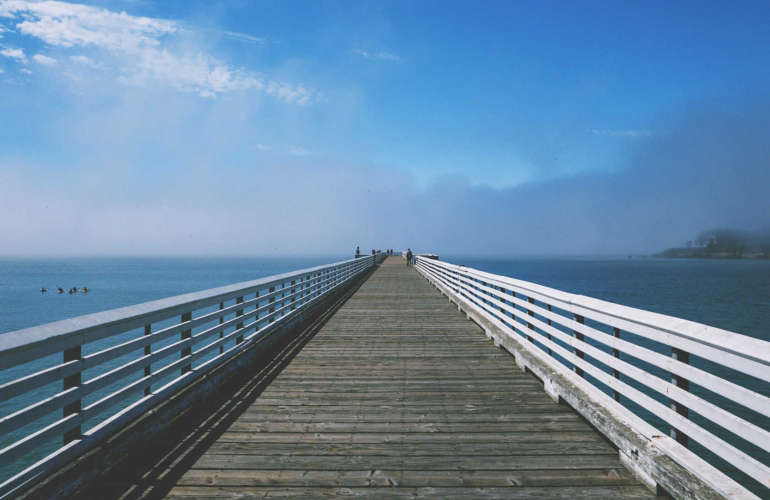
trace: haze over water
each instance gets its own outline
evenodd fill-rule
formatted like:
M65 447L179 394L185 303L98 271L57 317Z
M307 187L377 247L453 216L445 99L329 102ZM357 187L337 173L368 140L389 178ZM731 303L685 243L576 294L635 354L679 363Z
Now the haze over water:
M441 257L452 262L630 306L688 319L770 341L767 319L770 315L770 261L585 257L581 258L490 258L446 255ZM330 256L273 258L120 258L0 259L0 333L75 316L191 292L345 259L352 256ZM70 295L65 291L74 286L89 286L89 292ZM61 284L66 293L58 295L55 288ZM46 286L49 291L41 295L40 286Z
M624 258L683 246L700 232L715 229L770 235L770 22L769 2L533 2L327 1L82 0L56 1L0 0L0 333L76 316L352 257L354 246L434 251L444 260L770 340L770 261ZM89 287L88 294L55 294L58 287ZM619 255L623 258L581 258L577 255Z

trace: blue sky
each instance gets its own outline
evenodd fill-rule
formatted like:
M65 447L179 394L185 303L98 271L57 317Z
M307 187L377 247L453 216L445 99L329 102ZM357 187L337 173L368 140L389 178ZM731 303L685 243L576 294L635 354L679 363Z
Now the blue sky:
M768 3L666 2L231 2L113 1L76 3L0 0L0 207L1 253L45 253L61 244L67 253L271 253L317 245L318 251L335 251L355 245L437 247L466 252L578 252L646 250L683 239L707 225L724 224L752 227L760 222L751 216L769 207L745 185L734 186L719 208L666 225L647 223L656 240L631 228L625 244L607 245L607 227L633 228L643 215L641 204L628 209L629 218L606 222L591 199L605 198L613 181L633 187L646 178L640 158L684 168L694 159L679 154L695 136L712 146L746 140L745 132L734 138L717 125L732 120L731 132L753 122L752 112L767 103L770 57L770 11ZM552 215L551 230L532 229L543 237L524 247L499 227L517 228L509 221L486 225L467 217L467 229L446 222L465 218L469 210L490 213L526 192L555 189L572 198L571 186L590 185L595 194L574 202L589 240L572 235L568 245L557 237L565 231L563 219ZM768 158L759 150L746 162L740 150L709 168L715 183L726 170L739 163L752 179ZM377 205L411 210L416 222L403 226L384 221ZM453 230L474 233L476 242L459 244ZM265 217L259 224L241 220L253 208ZM677 194L670 194L670 210L678 213ZM519 209L543 202L542 193Z

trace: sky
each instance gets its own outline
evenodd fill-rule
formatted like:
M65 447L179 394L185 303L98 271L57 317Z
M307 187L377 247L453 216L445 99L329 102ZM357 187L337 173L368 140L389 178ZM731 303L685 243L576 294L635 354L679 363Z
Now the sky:
M109 0L81 2L0 0L0 255L240 255L348 253L354 248L411 248L442 254L507 255L643 254L682 244L701 230L721 226L760 231L770 226L770 22L768 2L538 2L198 1Z

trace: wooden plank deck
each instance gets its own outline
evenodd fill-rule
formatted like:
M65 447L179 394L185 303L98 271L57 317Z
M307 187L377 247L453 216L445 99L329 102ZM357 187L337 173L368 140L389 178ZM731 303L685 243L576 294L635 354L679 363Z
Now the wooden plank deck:
M430 497L437 498L647 498L653 496L621 465L616 451L569 407L551 401L535 378L518 370L509 354L495 348L483 333L399 257L388 258L265 389L221 431L212 438L167 493L172 498L372 496L378 498Z

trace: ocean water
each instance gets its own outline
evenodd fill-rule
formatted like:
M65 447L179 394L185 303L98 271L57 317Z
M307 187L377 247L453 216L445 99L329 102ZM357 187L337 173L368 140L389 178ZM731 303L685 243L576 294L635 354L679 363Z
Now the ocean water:
M464 256L441 255L442 260L643 309L688 319L770 341L770 261L657 259L641 258L544 258L494 259ZM338 255L301 258L78 258L56 259L0 259L0 333L11 331L71 317L252 279L346 259L351 256ZM768 384L748 379L736 373L718 372L723 376L770 396ZM701 450L694 449L734 477L761 494L750 479ZM769 417L748 414L724 401L715 401L764 428L770 425ZM37 458L34 454L21 463L0 464L0 482ZM728 440L766 463L770 460L767 450L756 450L725 435ZM666 432L666 428L655 415L651 415L627 401L621 401ZM89 287L89 293L67 294L66 290L72 287ZM0 436L0 448L19 438L14 436ZM0 415L8 413L8 408L0 404ZM55 293L58 285L65 289L64 295ZM50 291L42 295L40 289L43 285ZM708 367L708 361L694 361ZM719 430L706 425L711 430L722 435Z
M22 259L0 258L0 333L7 332L58 320L249 280L280 273L349 259L354 256L333 255L312 257L272 258L108 258ZM68 294L67 289L74 287L80 288L87 286L89 293ZM55 292L59 285L66 291L62 295ZM49 291L43 295L40 291L45 286Z
M690 320L765 340L770 340L770 260L669 259L647 258L602 258L594 257L557 259L553 258L496 259L441 255L442 260L555 288L563 291L585 295L621 304Z

